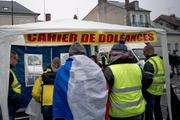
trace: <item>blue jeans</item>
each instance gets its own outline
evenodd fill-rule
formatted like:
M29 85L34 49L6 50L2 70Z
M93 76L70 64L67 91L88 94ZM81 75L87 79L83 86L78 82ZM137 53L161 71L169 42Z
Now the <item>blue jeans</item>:
M42 106L42 108L43 120L53 120L52 115L52 106Z
M155 120L163 120L161 109L160 103L161 97L160 95L156 96L158 95L153 95L147 92L143 92L143 95L147 103L146 105L145 114L145 120L153 120L153 115L154 113Z

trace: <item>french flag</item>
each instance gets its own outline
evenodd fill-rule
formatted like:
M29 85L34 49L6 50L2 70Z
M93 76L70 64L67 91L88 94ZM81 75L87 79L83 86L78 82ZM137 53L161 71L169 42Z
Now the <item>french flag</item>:
M72 56L67 59L65 64L58 70L54 85L53 106L53 119L59 118L63 118L66 120L105 120L106 108L108 93L107 83L101 69L96 63L86 56L84 55L75 55L73 56Z

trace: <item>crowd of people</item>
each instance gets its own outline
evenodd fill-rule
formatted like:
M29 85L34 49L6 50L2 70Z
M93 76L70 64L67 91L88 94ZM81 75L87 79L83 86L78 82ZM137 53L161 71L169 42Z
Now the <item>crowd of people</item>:
M125 43L122 41L113 45L109 53L109 59L106 65L99 63L95 55L88 57L86 54L86 50L83 45L77 42L73 43L69 49L69 56L64 65L60 66L60 59L56 57L52 61L51 65L46 68L43 74L38 77L32 89L32 97L41 104L41 109L44 120L115 120L163 120L160 103L160 100L164 90L165 78L164 67L162 59L154 53L154 48L149 43L144 49L144 54L146 58L143 70L138 64L134 62L133 57L130 53ZM8 102L9 116L11 120L13 120L15 112L19 107L21 91L21 87L12 69L10 69ZM12 51L11 54L11 68L17 64L18 56L16 52Z

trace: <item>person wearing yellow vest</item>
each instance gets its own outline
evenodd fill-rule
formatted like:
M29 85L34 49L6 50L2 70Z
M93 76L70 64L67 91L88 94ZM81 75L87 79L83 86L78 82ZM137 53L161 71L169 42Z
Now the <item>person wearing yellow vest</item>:
M143 78L142 85L143 95L146 101L147 101L145 113L145 120L153 120L153 113L154 115L155 120L163 120L162 111L161 113L161 109L160 102L162 93L163 95L165 80L165 73L164 68L163 61L160 57L155 54L154 53L154 49L152 45L148 44L144 47L144 51L143 51L146 58L145 63L143 70Z
M10 67L9 80L9 84L8 99L8 108L9 116L9 120L14 120L15 114L16 111L20 108L21 94L21 85L17 79L17 78L15 74L12 69L15 68L15 67L18 62L18 55L15 51L11 51L10 58Z
M52 120L52 101L54 86L54 80L56 76L56 73L60 66L60 59L57 57L55 57L52 61L51 65L47 67L45 68L47 69L45 69L43 74L37 78L34 84L32 91L32 95L35 100L40 103L41 103L41 108L43 116L43 119L46 120Z
M104 73L105 77L108 82L109 86L109 93L110 101L109 116L110 120L141 120L143 114L145 110L145 105L146 103L143 97L141 89L142 85L141 83L142 79L142 71L138 64L134 63L132 55L128 50L126 45L125 45L124 41L120 41L120 43L114 44L112 48L111 49L109 59L109 66L105 68Z

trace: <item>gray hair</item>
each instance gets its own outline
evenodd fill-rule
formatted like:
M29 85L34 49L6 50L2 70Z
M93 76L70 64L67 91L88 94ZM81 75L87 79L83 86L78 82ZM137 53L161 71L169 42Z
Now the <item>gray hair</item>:
M52 59L52 63L56 61L59 61L60 63L60 61L59 57L56 57Z

